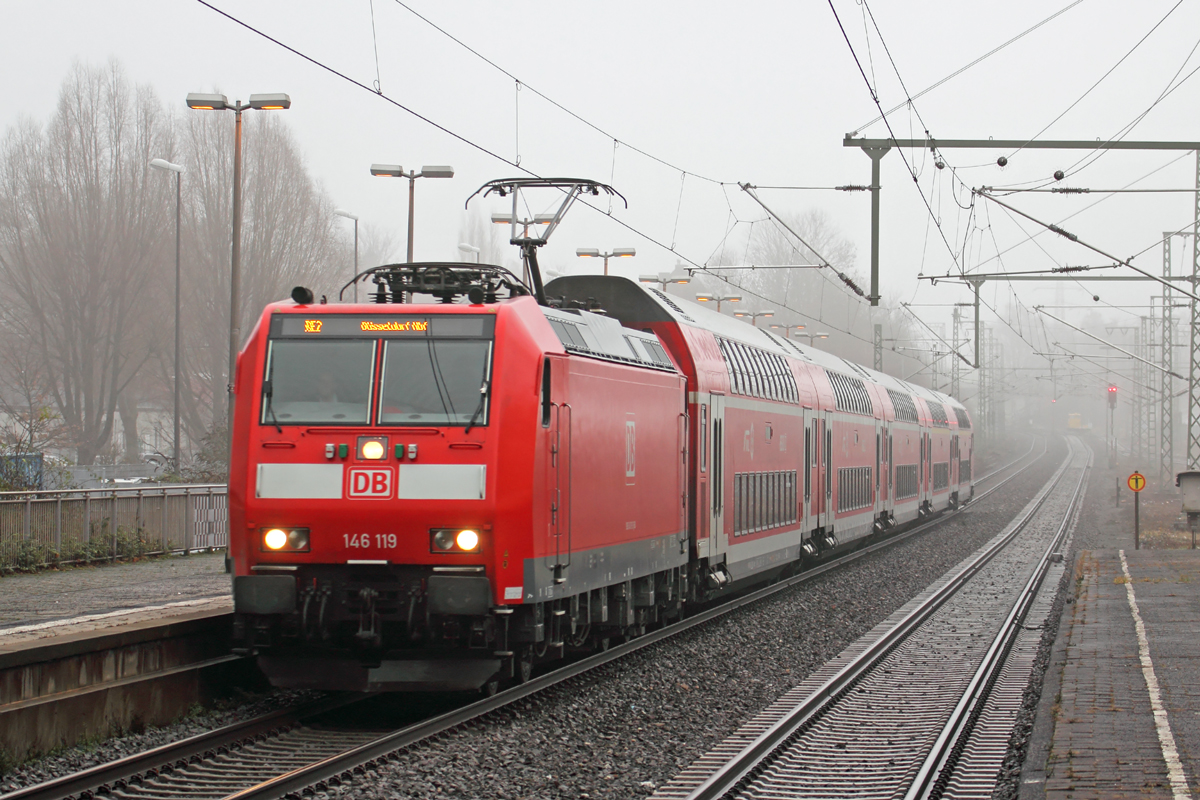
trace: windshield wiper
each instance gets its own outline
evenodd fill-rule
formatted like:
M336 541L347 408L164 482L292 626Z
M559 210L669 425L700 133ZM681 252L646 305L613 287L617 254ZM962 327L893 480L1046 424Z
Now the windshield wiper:
M482 384L480 390L480 401L475 411L472 415L464 430L464 434L468 434L478 418L482 413L488 396L489 388L489 382L485 380Z
M272 405L273 389L273 385L271 380L267 380L263 382L264 396L266 400L266 411L270 416L272 422L278 433L283 434L282 428L278 422Z

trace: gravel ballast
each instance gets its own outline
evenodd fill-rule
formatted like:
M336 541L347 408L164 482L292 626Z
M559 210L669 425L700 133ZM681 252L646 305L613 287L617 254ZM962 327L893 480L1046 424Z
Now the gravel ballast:
M576 681L504 710L486 720L419 747L346 784L317 795L325 797L405 798L434 796L516 798L621 798L645 796L734 731L740 724L803 679L996 534L1048 480L1067 452L1062 440L1050 443L1049 454L999 492L942 526L707 625L640 652Z

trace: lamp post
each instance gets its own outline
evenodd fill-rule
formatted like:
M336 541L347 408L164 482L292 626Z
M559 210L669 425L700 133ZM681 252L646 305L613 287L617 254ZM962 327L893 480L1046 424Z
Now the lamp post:
M175 164L159 158L150 161L150 167L176 173L176 204L175 237L176 241L175 256L175 322L173 370L174 374L173 399L173 471L178 474L180 467L180 446L181 436L180 403L181 322L181 177L185 169L182 165Z
M757 319L761 317L773 317L774 311L772 310L763 310L758 312L746 311L735 311L733 316L745 318L747 317L752 318L752 324L757 328Z
M603 253L597 249L593 248L580 248L576 250L577 257L596 257L604 259L604 267L603 274L608 276L608 259L615 257L633 257L637 254L635 248L614 248L611 252Z
M358 303L358 284L357 277L359 270L359 262L358 229L359 217L355 214L343 209L335 209L333 213L338 216L352 220L354 223L354 265L352 277L354 292L354 302Z
M725 302L740 302L743 298L739 295L725 295L717 293L697 293L696 300L700 302L715 302L717 305L717 312L720 313L721 309L721 304Z
M475 263L479 263L480 257L480 248L471 245L467 243L460 243L458 246L459 251L465 255L468 254L473 254L475 258Z
M794 331L800 331L806 328L806 324L789 325L771 324L770 326L772 329L784 331L782 335L786 338L792 336Z
M812 333L801 331L797 331L792 335L797 338L807 338L811 347L816 339L825 339L829 338L829 333L825 332L816 332Z
M241 147L242 113L246 109L263 110L285 110L291 107L290 97L284 93L264 94L252 94L245 105L238 99L231 105L223 94L188 93L186 100L188 107L194 110L229 110L235 112L235 144L234 151L230 306L229 359L227 393L227 429L231 448L233 439L234 400L233 395L237 355L240 347L240 242L242 209L241 186Z
M419 172L414 170L406 173L400 165L374 164L369 168L372 175L378 177L404 177L409 179L409 197L407 243L407 263L413 263L415 180L420 177L435 178L451 178L455 175L453 167L447 166L423 166Z
M665 292L668 285L675 284L683 285L690 283L690 277L673 277L668 273L661 273L654 275L640 275L639 281L645 283L656 283L660 285L662 291Z

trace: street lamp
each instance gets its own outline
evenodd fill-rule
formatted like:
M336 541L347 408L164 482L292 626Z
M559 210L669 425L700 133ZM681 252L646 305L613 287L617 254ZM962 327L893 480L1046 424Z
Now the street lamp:
M681 285L690 283L690 277L683 276L681 277L673 277L668 273L662 273L654 275L641 275L638 281L646 283L656 283L660 285L662 291L665 292L667 286L673 284L677 284Z
M770 326L772 329L784 331L783 335L785 338L791 336L794 330L795 331L805 330L806 324L789 325L771 324Z
M829 338L829 333L825 332L819 332L811 333L802 331L798 331L792 334L797 338L807 338L811 347L816 339L825 339Z
M722 302L740 302L743 298L739 295L724 295L717 293L697 293L696 300L700 302L715 302L717 305L717 312L720 313Z
M349 219L354 222L354 267L352 276L352 280L354 285L354 302L358 303L358 284L357 277L359 270L359 262L358 229L359 217L355 214L343 209L334 209L334 215Z
M744 311L735 311L734 316L743 318L747 317L752 318L752 324L757 328L757 319L761 317L773 317L774 311L772 310L763 310L758 312Z
M466 243L460 243L458 246L459 251L464 254L474 254L475 258L475 263L479 263L480 255L480 248L471 245Z
M234 400L233 395L237 355L240 348L240 247L242 206L241 195L241 147L242 113L246 109L263 110L285 110L291 107L290 97L284 93L264 94L252 94L245 105L238 99L231 105L223 94L188 93L186 100L188 107L194 110L232 110L235 114L235 143L234 152L230 305L229 364L227 391L227 422L230 447L233 441Z
M615 257L633 257L637 254L635 248L614 248L611 252L603 253L597 249L593 248L579 248L576 252L578 257L596 257L604 259L604 269L603 274L608 276L608 259Z
M407 177L410 183L409 190L408 224L407 247L407 263L413 263L414 219L415 181L419 177L434 178L451 178L455 175L453 167L447 166L423 166L419 172L414 170L406 173L400 165L374 164L369 168L372 175L378 177Z
M159 158L150 161L150 167L175 173L177 193L175 231L176 235L175 282L175 325L173 369L174 373L173 402L173 450L174 472L178 474L180 467L180 445L181 437L180 404L181 321L181 177L185 169L182 165L175 164Z

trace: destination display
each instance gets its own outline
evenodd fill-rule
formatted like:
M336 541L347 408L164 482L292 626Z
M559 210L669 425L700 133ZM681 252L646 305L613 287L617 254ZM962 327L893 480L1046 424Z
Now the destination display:
M404 337L479 337L491 335L495 317L491 315L405 315L347 315L337 314L307 315L279 314L272 318L271 337L319 338Z

